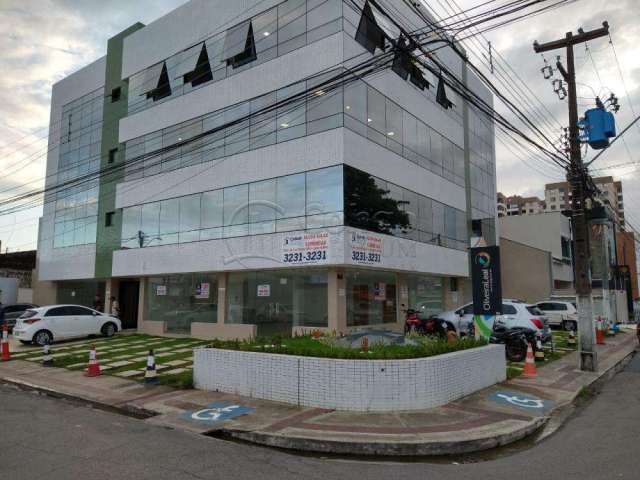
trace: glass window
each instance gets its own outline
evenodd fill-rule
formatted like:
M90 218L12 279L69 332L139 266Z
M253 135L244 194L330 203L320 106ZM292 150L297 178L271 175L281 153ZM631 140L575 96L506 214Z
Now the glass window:
M175 275L164 277L152 277L147 280L147 285L145 289L145 309L148 320L164 322L166 333L191 334L191 324L195 322L217 323L217 297L218 291L216 274L196 273L197 274Z
M249 221L252 225L251 233L269 233L275 231L275 223L277 206L276 201L276 180L272 179L253 183L249 185Z
M141 211L141 206L135 206L133 207L128 207L123 209L122 220L122 242L121 244L123 248L139 248L138 233L140 229Z
M405 111L403 111L403 129L404 147L405 145L404 153L405 157L413 160L417 159L415 155L419 153L417 119L412 115Z
M346 273L347 297L347 326L364 326L397 322L396 287L396 281L395 274L378 271L350 270Z
M224 226L239 225L243 225L248 223L248 184L232 187L224 188Z
M160 202L160 236L159 243L163 245L178 243L179 221L179 199L170 199Z
M227 127L225 133L225 156L233 155L245 151L249 149L250 122L249 118L250 114L250 102L244 102L229 108L224 114L224 121L226 125L232 122L237 122L232 125ZM245 120L239 120L246 118Z
M223 190L215 190L217 191L205 192L202 194L201 205L201 226L200 239L203 240L217 239L222 237L223 216Z
M444 205L436 201L432 201L433 223L433 237L436 237L433 243L442 244L444 239L441 237L445 235L445 228Z
M276 202L278 207L277 214L277 218L282 218L303 217L305 214L305 174L298 174L278 178L277 183Z
M283 55L303 46L306 44L306 0L289 0L278 5L278 55Z
M251 113L250 128L251 148L258 148L276 143L277 118L275 109L270 109L276 102L276 93L272 92L252 100L250 106Z
M200 209L200 194L196 194L180 198L179 207L179 216L180 220L179 239L180 243L199 241L200 218L201 214Z
M443 301L443 278L426 275L407 275L407 282L409 297L409 308L416 310L420 319L425 319L444 310Z
M277 141L280 142L304 136L306 132L306 104L303 92L306 90L305 81L277 91L277 101L279 102L294 97L295 95L302 94L301 98L294 100L282 107L278 108L277 117L277 126L278 130Z
M261 63L276 58L277 54L278 33L277 28L277 8L274 8L256 17L252 21L256 48L257 60Z
M323 270L307 270L303 272L285 271L270 271L230 273L228 278L227 293L227 316L226 323L235 324L257 324L259 337L277 334L291 334L291 329L296 326L327 327L328 323L327 296L327 273Z
M144 236L143 246L151 246L159 244L159 232L160 203L156 203L142 204L141 219L141 230Z
M341 126L342 122L343 101L342 86L337 85L332 79L336 77L340 72L340 70L335 70L318 76L307 82L308 89L316 89L311 92L311 97L307 103L307 121L309 122L307 135L322 131Z
M445 233L448 238L452 240L457 239L457 232L456 234L457 226L457 221L456 210L449 206L444 206L445 220Z
M368 135L367 134L367 86L362 80L357 80L344 86L344 112L347 116L345 118L345 126L364 136ZM350 121L351 118L357 120L357 122Z
M388 99L386 99L386 126L384 131L387 137L387 145L391 150L400 155L402 155L402 140L403 142L402 119L403 113L401 108L396 104Z
M341 30L342 2L337 0L307 0L307 42L310 43L335 33Z
M385 97L381 94L369 86L367 92L367 120L368 130L367 134L368 138L382 145L386 145L386 140L385 127L386 129Z
M337 166L329 168L308 172L306 175L306 215L313 215L322 213L342 211L343 207L343 180L342 178L343 166Z

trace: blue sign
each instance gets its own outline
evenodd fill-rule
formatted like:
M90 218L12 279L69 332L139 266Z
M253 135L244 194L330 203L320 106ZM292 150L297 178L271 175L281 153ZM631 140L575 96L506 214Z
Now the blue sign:
M223 402L215 402L197 411L183 413L180 417L186 420L214 424L254 412L254 408Z
M500 391L490 395L488 399L502 405L519 408L524 410L533 411L545 411L552 408L554 401L541 399L531 395L518 392Z

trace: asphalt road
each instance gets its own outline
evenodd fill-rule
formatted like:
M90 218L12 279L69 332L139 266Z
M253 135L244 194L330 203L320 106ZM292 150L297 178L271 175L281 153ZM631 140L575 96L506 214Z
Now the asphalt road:
M519 451L480 458L442 459L436 462L409 462L341 459L299 456L279 451L229 442L149 425L142 421L0 385L0 477L13 480L102 479L261 479L396 479L504 479L527 480L568 479L636 479L640 477L638 455L640 444L640 355L627 368L608 383L600 394L554 435L539 444Z

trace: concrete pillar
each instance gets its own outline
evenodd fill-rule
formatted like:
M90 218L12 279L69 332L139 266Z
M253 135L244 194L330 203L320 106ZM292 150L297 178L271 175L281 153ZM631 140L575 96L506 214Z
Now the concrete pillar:
M217 293L218 297L217 306L217 323L222 325L226 323L227 292L227 285L228 273L224 272L217 273L217 279L218 289Z
M105 299L104 297L105 313L109 314L113 313L111 307L111 296L114 296L120 303L119 294L119 285L120 281L117 279L110 278L105 281Z
M328 313L328 331L346 332L347 328L346 309L346 281L343 269L330 268L328 272L328 286L327 291Z
M397 299L396 318L396 323L399 325L404 325L406 313L407 309L412 306L409 304L409 300L407 275L399 272L396 276Z

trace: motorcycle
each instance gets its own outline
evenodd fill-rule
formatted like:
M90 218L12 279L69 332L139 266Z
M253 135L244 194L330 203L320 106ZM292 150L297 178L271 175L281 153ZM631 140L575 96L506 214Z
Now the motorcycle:
M528 346L530 343L534 352L542 347L541 340L539 334L534 330L523 327L514 327L508 328L504 326L495 325L489 340L490 343L499 344L504 344L506 356L509 361L518 362L522 362L526 357Z
M408 309L406 315L405 325L404 329L406 334L412 332L422 335L434 335L443 338L447 338L447 326L445 321L435 316L431 316L426 319L420 319L417 312L412 309Z

